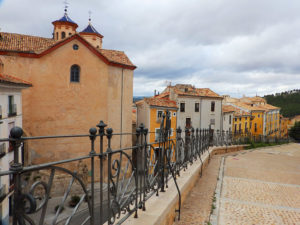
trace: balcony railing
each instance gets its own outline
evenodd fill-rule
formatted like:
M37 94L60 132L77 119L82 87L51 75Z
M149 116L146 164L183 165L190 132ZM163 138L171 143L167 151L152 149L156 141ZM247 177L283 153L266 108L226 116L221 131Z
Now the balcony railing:
M166 116L162 121L159 136L159 142L149 143L147 141L150 133L155 136L155 132L150 132L141 124L133 134L114 134L112 128L107 128L102 121L97 125L98 129L92 127L87 134L43 137L22 137L23 131L18 127L11 128L10 139L2 139L0 142L9 142L14 152L14 160L8 171L1 171L0 176L9 176L13 178L11 185L13 189L12 202L12 224L46 224L46 219L48 224L73 224L74 220L78 224L102 224L106 222L110 225L121 224L132 215L137 218L140 209L146 210L147 199L159 196L159 192L167 191L168 182L174 182L178 192L179 204L176 212L180 213L181 201L181 195L177 185L176 178L196 160L200 160L204 153L209 154L209 146L223 146L250 143L251 139L262 141L262 137L258 138L247 133L240 133L235 136L231 133L217 130L186 128L183 132L181 128L176 129L176 138L170 138L171 124L170 116ZM24 167L20 162L20 147L27 142L35 140L49 142L53 139L61 139L65 140L72 138L82 143L82 139L89 141L90 149L81 156L53 162L49 161L42 164ZM122 135L134 135L137 141L133 146L121 149L113 149L111 142ZM70 200L71 191L74 185L79 197L73 210L69 209L64 211L65 220L61 220L61 212L67 205L66 201ZM56 175L60 178L65 175L64 181L66 185L60 197L52 198L57 186ZM74 172L74 164L84 162L89 163L83 173L79 167ZM48 209L59 201L54 216L53 211ZM37 174L44 174L43 179L35 180ZM158 144L160 150L155 150ZM76 212L80 206L81 212ZM97 142L98 149L95 148ZM71 165L71 169L66 168ZM82 209L86 209L83 214Z
M11 104L9 107L8 117L16 116L17 114L17 105L15 104Z
M6 152L5 145L5 143L0 143L0 157L1 159L4 155L5 157Z

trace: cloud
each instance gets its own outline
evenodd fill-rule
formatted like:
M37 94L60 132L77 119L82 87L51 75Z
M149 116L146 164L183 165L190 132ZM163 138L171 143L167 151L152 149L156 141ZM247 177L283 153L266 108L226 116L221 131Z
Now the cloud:
M79 31L87 25L88 11L92 9L92 23L100 33L104 35L104 48L123 50L138 67L135 71L134 80L134 95L152 95L154 90L163 90L168 80L174 83L190 83L200 87L208 87L220 94L246 95L264 94L298 88L300 81L300 0L289 0L288 5L285 0L214 0L191 0L187 1L177 0L117 0L105 1L91 0L87 3L79 0L70 0L70 5L68 11L70 17L79 24ZM53 29L51 22L62 16L64 6L60 0L49 1L29 0L25 3L21 0L3 1L0 7L0 25L2 31L37 35L50 37Z

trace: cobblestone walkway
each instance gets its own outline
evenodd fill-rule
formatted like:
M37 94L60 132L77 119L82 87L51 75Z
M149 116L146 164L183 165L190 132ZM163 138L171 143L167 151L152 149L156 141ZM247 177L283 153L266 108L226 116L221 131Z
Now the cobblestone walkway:
M218 224L223 225L249 225L261 225L276 224L281 225L285 224L290 225L300 225L300 144L285 145L261 149L249 150L240 152L234 155L226 156L223 169L224 173L223 179L218 182L222 182L221 195L218 215Z
M206 169L205 169L201 178L199 178L195 185L195 186L187 197L182 207L181 214L181 220L174 223L174 225L193 225L206 224L205 221L209 221L209 216L211 211L211 207L218 176L220 163L220 156L213 156L209 164Z

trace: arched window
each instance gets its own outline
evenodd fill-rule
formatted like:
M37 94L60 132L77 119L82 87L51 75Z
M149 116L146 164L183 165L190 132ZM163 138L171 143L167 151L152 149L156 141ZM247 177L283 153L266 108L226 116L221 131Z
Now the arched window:
M61 38L64 39L66 35L65 32L62 32L61 34Z
M70 71L70 82L79 82L80 80L80 67L77 65L72 65Z

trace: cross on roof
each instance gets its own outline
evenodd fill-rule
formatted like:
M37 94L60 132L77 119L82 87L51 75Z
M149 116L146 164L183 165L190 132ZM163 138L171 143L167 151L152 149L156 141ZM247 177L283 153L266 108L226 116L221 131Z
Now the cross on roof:
M89 15L89 22L91 22L91 17L92 11L90 10L88 11Z
M64 0L63 2L65 6L65 10L64 8L65 13L67 13L67 9L69 4L67 0Z

